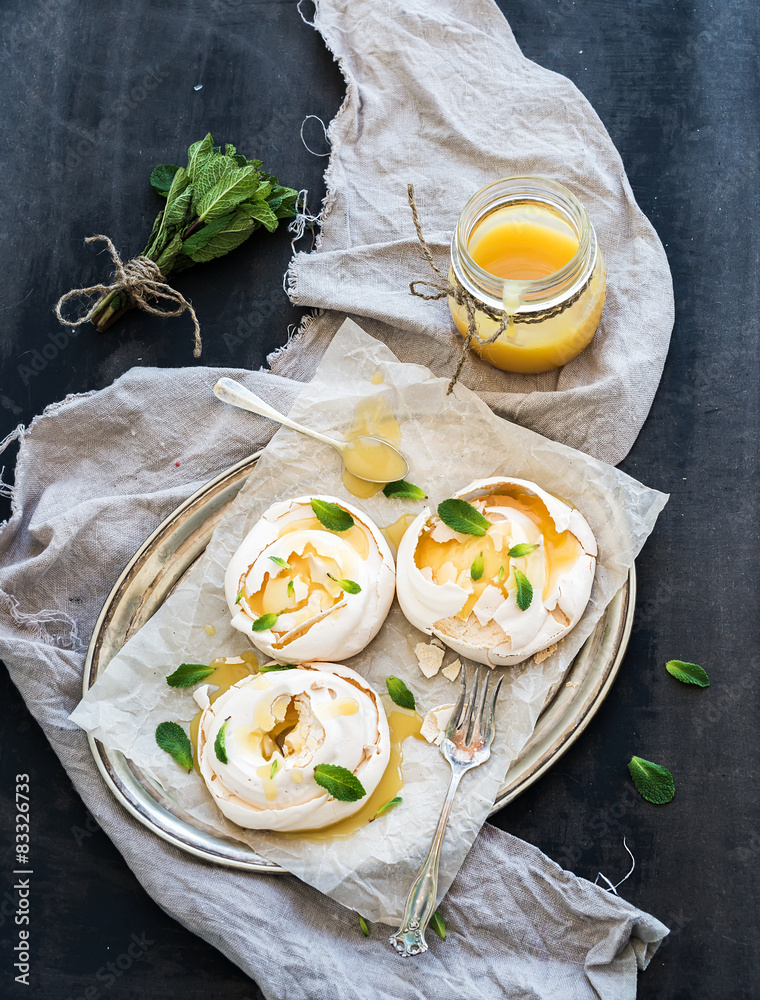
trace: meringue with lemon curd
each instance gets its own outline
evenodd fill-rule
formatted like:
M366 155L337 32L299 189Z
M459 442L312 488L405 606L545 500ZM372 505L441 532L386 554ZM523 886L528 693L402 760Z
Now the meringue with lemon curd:
M392 553L382 533L366 514L347 502L328 496L303 497L274 504L263 514L232 557L225 576L225 593L234 627L245 633L257 648L280 663L295 663L316 660L343 660L360 652L375 636L390 609L394 593L395 569ZM311 501L339 515L346 530L329 530L316 514Z
M577 624L589 600L595 572L597 545L590 527L577 509L531 482L519 479L492 478L475 481L453 497L468 502L483 519L480 536L456 531L426 507L403 535L397 555L397 595L403 612L413 626L439 638L459 654L490 666L514 665L559 641Z
M254 674L236 683L206 707L200 718L197 753L200 774L220 811L233 823L249 829L288 831L319 829L349 817L360 809L379 783L389 763L391 746L387 718L379 696L359 674L347 667L332 663L309 663L296 668ZM339 801L315 780L315 768L322 763L347 768L359 781L367 794L354 801Z

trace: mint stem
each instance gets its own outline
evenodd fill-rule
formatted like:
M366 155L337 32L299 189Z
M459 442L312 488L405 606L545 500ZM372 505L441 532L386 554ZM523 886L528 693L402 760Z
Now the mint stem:
M203 220L199 218L186 229L183 234L183 240L185 239L198 229L203 224Z
M101 299L91 317L91 322L99 332L103 332L107 329L132 307L127 293L117 290L106 293Z

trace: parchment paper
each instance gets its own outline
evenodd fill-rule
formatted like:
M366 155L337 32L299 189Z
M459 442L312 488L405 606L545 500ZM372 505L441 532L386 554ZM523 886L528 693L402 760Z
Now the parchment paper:
M157 723L172 719L186 725L198 711L190 689L170 689L164 679L181 662L208 662L216 656L234 656L251 647L231 625L222 586L227 562L247 531L271 503L298 495L322 492L357 502L381 526L393 524L404 511L419 512L422 503L377 497L358 502L341 485L339 456L330 448L283 428L274 435L249 480L217 528L203 558L155 616L119 652L70 718L110 747L128 756L202 827L243 842L343 904L374 920L394 923L400 918L408 889L429 846L450 771L438 749L413 738L405 741L403 803L349 838L323 842L239 829L219 815L197 773L186 774L154 742ZM444 896L493 803L507 769L529 739L549 691L556 685L625 578L667 498L614 468L495 416L477 396L461 384L447 397L447 379L436 378L423 366L402 363L385 347L347 319L324 355L313 381L305 386L290 415L324 432L339 435L349 427L357 401L373 393L385 394L402 427L401 449L410 462L410 480L426 489L431 507L474 479L501 474L534 480L545 489L572 500L587 518L598 539L599 556L592 598L581 621L549 659L506 669L491 760L466 775L454 804L441 860L439 894ZM459 687L442 676L426 679L418 668L413 646L429 639L410 626L395 603L376 640L348 663L382 692L389 674L401 676L415 693L420 713L455 699ZM382 384L370 381L380 370ZM456 658L448 651L444 663ZM214 626L213 637L203 627Z

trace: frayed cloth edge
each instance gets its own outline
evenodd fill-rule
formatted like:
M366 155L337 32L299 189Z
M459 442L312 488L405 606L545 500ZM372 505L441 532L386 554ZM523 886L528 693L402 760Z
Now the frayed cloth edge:
M319 32L328 51L337 65L346 86L346 92L340 107L326 130L326 137L330 145L330 154L323 176L326 192L319 211L316 216L309 217L317 227L315 242L313 253L319 253L322 245L323 228L334 206L336 196L332 181L333 174L341 144L337 137L337 133L347 113L355 92L355 84L345 65L345 61L336 54L320 27L320 11L319 0L311 0L315 8L314 21L308 21L299 9L299 14L305 23ZM307 255L305 251L294 251L285 274L283 287L291 302L297 305L298 283L296 269L297 262L300 256ZM285 350L295 338L289 338ZM296 336L305 331L301 328Z
M77 622L63 611L42 609L31 612L22 611L18 599L14 596L0 591L1 596L7 604L11 621L18 629L23 631L27 638L45 645L82 653L85 647L79 635ZM45 627L48 625L58 625L64 630L63 635L56 637Z
M321 316L326 311L322 309L317 309L303 317L297 327L290 327L288 331L288 337L287 342L267 355L266 361L269 371L276 362L284 360L289 351L303 340L308 333L315 320ZM268 370L262 367L261 371Z

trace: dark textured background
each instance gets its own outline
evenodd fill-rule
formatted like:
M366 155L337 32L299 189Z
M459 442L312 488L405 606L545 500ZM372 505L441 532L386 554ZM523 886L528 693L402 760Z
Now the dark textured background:
M586 733L543 780L495 819L582 876L620 878L628 868L624 834L638 863L621 894L671 925L672 933L640 981L639 997L655 1000L725 999L758 996L758 759L755 730L758 653L757 501L753 491L758 457L758 135L758 11L756 0L499 0L526 55L574 80L593 104L621 153L636 196L666 245L675 283L677 314L673 343L652 412L623 469L673 496L639 562L639 601L633 636L619 679ZM62 290L101 278L105 261L82 243L84 235L107 231L127 255L140 250L158 205L145 180L153 164L180 159L187 144L209 131L263 160L286 183L309 188L315 206L321 197L324 162L305 152L298 131L307 113L329 120L342 101L342 80L319 35L302 23L291 0L135 0L127 5L108 0L2 0L0 147L3 209L0 218L0 436L66 394L104 387L134 364L177 366L193 363L187 323L131 314L104 337L87 328L66 343L50 307ZM0 737L2 865L10 867L10 800L16 771L32 773L35 822L34 973L29 989L14 984L4 893L13 881L6 870L0 890L0 995L38 1000L161 998L251 1000L260 996L253 984L220 954L173 922L146 896L114 848L89 817L4 671L0 683L6 724ZM281 292L290 239L284 230L177 280L202 317L205 364L259 366L300 316ZM674 773L678 795L667 807L651 807L633 792L624 767L633 752L667 764ZM681 686L664 672L663 662L674 657L702 662L714 681L706 692ZM132 933L152 941L143 956L111 982L97 970L126 952ZM320 150L321 129L307 122L309 143Z

